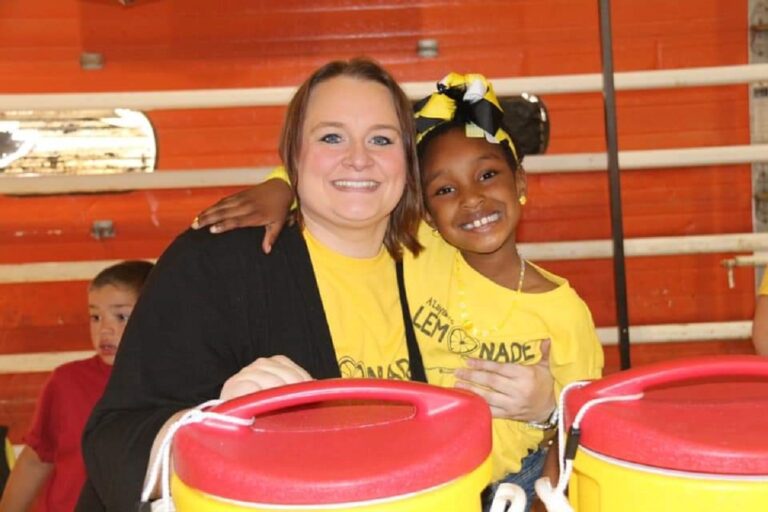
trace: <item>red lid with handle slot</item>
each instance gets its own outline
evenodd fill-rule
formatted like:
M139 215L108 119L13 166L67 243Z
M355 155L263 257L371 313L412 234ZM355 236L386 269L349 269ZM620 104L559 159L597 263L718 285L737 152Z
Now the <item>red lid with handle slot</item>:
M210 419L180 428L173 440L173 470L186 485L216 496L245 502L284 505L345 503L392 497L420 491L448 482L470 473L484 462L491 452L491 417L488 405L477 394L418 383L369 379L331 379L290 385L244 396L216 406L211 411L255 420L252 426L240 427Z
M612 375L569 392L565 399L566 425L570 426L579 410L589 401L596 398L641 395L640 399L598 404L586 410L581 425L581 445L601 454L625 461L666 469L700 473L731 475L768 475L768 357L729 355L676 360L639 367Z

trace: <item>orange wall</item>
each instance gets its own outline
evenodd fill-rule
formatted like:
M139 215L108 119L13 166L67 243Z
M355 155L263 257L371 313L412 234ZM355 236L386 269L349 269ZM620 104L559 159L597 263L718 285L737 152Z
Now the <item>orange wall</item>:
M354 3L343 0L229 0L139 0L127 9L114 0L3 0L0 4L0 92L110 91L296 85L310 70L328 59L368 54L386 64L402 80L437 80L450 70L482 72L491 77L550 75L599 72L600 61L596 1L592 0L503 0L484 2L429 0L384 0ZM40 197L0 197L0 263L154 257L204 207L233 188ZM747 2L743 0L624 0L613 3L615 68L619 71L742 64L747 62ZM745 165L696 169L629 171L622 175L626 237L752 232L750 170ZM719 262L726 254L637 258L627 260L630 318L633 324L749 319L753 306L753 271L737 269L735 290L729 289ZM618 93L620 149L639 149L749 143L748 87L724 87ZM160 170L269 165L277 162L276 143L283 107L268 108L160 111L150 113L158 135ZM84 283L0 284L0 353L88 349ZM522 242L608 238L610 231L606 173L530 176L530 200L520 234ZM600 94L545 96L553 120L550 153L597 151L604 149L602 102ZM611 261L548 262L547 267L568 277L589 304L598 326L615 325ZM13 440L20 439L42 379L38 374L0 377L0 422L11 423ZM636 362L692 352L748 351L747 343L711 343L635 348ZM93 219L114 219L118 237L98 242L88 235ZM425 61L416 55L417 40L427 37L440 40L440 57ZM78 56L84 51L103 53L106 65L101 71L81 71ZM609 368L617 368L615 350L608 349Z

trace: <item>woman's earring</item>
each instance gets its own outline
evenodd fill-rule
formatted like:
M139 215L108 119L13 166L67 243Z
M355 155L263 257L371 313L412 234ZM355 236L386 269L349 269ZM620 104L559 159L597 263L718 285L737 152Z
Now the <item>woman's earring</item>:
M433 237L438 238L440 238L440 235L437 229L436 228L432 228L431 232Z
M525 194L519 196L519 202L521 206L524 206L527 202L527 198Z

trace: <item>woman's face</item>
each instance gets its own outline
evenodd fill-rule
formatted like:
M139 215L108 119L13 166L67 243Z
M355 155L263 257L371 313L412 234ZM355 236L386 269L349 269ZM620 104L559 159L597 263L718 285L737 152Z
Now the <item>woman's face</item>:
M406 160L400 125L392 97L387 88L379 83L341 75L314 86L307 106L301 137L301 150L298 157L298 177L297 192L301 200L301 211L305 224L310 228L317 226L324 230L336 232L340 229L373 229L376 234L385 232L389 216L403 195L406 179Z

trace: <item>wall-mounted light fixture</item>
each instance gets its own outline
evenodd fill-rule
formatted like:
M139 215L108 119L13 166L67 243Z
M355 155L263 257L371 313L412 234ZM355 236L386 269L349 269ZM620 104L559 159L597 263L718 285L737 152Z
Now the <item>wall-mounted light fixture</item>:
M80 111L10 111L0 112L0 176L17 176L91 174L113 174L135 172L153 172L156 164L156 143L154 131L148 118L141 112L125 109Z

